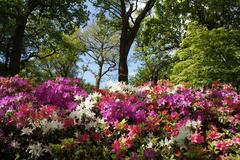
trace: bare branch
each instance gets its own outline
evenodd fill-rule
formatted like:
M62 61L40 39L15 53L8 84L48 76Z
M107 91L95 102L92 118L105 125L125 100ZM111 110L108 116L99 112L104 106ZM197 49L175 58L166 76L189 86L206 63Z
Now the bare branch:
M34 57L39 59L40 60L44 59L53 55L57 53L57 51L58 50L54 49L53 50L51 53L41 57L41 56L38 55L33 53L34 54L29 55L26 59L22 60L21 63L24 63L28 61L32 58Z

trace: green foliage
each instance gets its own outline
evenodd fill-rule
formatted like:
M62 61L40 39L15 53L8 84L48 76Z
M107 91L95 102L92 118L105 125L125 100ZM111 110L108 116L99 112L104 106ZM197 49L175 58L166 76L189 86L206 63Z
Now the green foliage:
M21 64L23 69L26 62L33 57L36 57L41 51L43 47L48 48L53 48L52 43L60 43L57 45L61 45L62 35L64 31L65 34L69 34L73 32L75 28L75 26L79 26L83 24L87 21L88 15L86 8L84 4L85 0L28 0L30 1L22 0L1 0L0 5L0 65L4 65L4 69L8 69L7 68L10 62L9 56L13 50L13 41L15 34L15 30L17 26L21 26L19 19L27 19L26 25L22 24L24 28L24 36L23 43L24 47L22 50Z
M171 72L174 62L176 58L168 55L166 53L162 52L160 53L151 57L148 55L144 57L144 61L142 65L142 67L139 67L137 72L136 75L131 78L130 81L131 84L139 85L145 83L149 81L154 81L162 79L169 79L169 76ZM156 57L153 57L154 56Z
M174 65L173 72L171 76L171 80L178 83L185 82L190 82L194 85L199 86L203 86L208 83L218 80L224 82L229 82L238 85L240 81L239 75L240 71L239 64L240 66L240 39L239 41L240 32L239 30L231 29L226 29L222 28L214 29L209 31L207 28L200 26L195 23L189 25L187 33L180 46L180 50L176 53L180 60Z
M178 1L178 5L177 6L174 10L176 10L175 13L183 14L187 17L192 21L198 21L198 23L205 26L209 29L217 28L221 27L230 28L239 28L240 24L240 13L239 15L240 9L240 1L238 0L185 0L181 1Z
M76 77L78 73L78 67L77 62L79 61L79 57L84 50L84 46L83 45L80 41L78 37L79 36L78 31L76 29L75 33L69 36L65 34L61 35L61 42L51 41L49 39L49 43L51 43L51 46L43 46L40 48L40 52L38 56L39 57L34 58L34 59L27 62L25 67L20 73L21 76L30 78L31 79L37 81L35 82L40 82L48 79L52 79L59 76L68 77Z
M81 32L79 37L80 41L84 44L85 50L84 54L85 54L87 60L83 62L83 67L85 67L86 71L90 72L94 77L96 81L96 87L99 88L100 86L101 81L109 74L109 72L116 70L117 64L118 64L119 44L119 39L120 33L113 28L108 22L108 20L103 17L101 17L96 20L96 24L92 24L87 27L83 32ZM90 66L90 65L94 65L93 64L97 66L96 69Z
M145 82L152 81L156 82L159 79L169 79L169 75L171 71L172 65L175 60L171 53L178 48L179 42L182 36L182 26L185 24L182 24L182 19L175 14L171 8L176 5L176 2L170 3L167 1L158 1L155 6L154 17L146 19L144 24L137 38L137 46L135 50L135 56L136 60L139 60L143 62L141 67L139 68L137 73L131 80L132 83L137 84L141 84Z
M224 0L186 0L182 1L170 0L159 0L155 5L155 13L153 17L146 20L141 32L138 36L136 54L137 60L143 61L143 63L136 76L132 78L132 83L140 83L156 79L168 79L170 75L175 57L168 56L169 54L178 49L181 41L185 33L187 23L196 21L202 26L206 27L204 33L201 32L204 30L198 30L199 36L195 35L196 30L188 31L192 33L189 37L189 32L181 47L181 50L188 47L190 51L193 48L201 50L205 54L198 54L201 59L207 61L216 61L210 66L202 62L186 58L175 65L172 79L177 82L190 81L198 85L202 85L214 80L222 80L225 82L232 82L236 85L239 80L235 78L238 71L238 56L236 56L238 51L239 42L237 38L240 19L240 1ZM233 54L232 56L227 54L228 59L225 62L221 61L221 56L226 57L224 53ZM180 51L182 56L185 54L189 56L189 52L184 51ZM197 53L201 51L195 50L194 53ZM207 30L215 29L213 32ZM209 76L206 76L207 71ZM224 30L224 28L228 29L230 30Z

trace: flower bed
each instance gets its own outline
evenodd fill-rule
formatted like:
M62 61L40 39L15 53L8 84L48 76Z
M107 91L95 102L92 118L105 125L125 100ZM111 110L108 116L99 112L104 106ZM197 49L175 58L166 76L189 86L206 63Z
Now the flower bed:
M160 81L156 86L151 83L136 87L120 83L110 86L108 90L99 90L93 91L89 94L83 90L79 84L80 80L76 79L62 78L46 82L36 87L31 86L28 82L17 77L0 78L0 154L2 159L129 159L133 160L138 159L151 159L180 160L191 159L198 160L207 159L212 160L219 159L224 159L235 160L240 158L240 96L231 85L214 83L212 87L201 90L195 90L188 87L179 85L177 86L165 81Z

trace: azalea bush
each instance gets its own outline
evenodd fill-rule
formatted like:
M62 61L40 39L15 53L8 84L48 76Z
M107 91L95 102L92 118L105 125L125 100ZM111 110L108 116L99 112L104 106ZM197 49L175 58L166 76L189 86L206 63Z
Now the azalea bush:
M148 159L183 160L188 159L199 160L206 159L213 160L217 159L222 160L227 159L231 160L240 159L240 96L231 85L227 84L214 83L211 87L200 90L193 89L187 86L179 85L175 85L166 81L159 81L156 85L150 82L141 86L137 86L126 85L122 83L111 84L107 90L96 90L88 93L82 89L79 79L59 78L55 80L48 81L38 86L33 87L30 83L17 77L0 78L0 88L1 92L0 99L1 118L0 133L0 154L3 159L130 159L128 160ZM28 95L16 98L19 93L27 93ZM5 103L5 99L11 99L10 103Z

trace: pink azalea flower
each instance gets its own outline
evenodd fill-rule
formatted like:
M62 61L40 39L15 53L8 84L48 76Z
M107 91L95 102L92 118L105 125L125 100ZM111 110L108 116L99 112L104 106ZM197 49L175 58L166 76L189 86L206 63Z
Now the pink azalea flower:
M207 135L207 139L214 140L215 140L221 137L221 136L218 132L214 131L212 131Z
M220 141L216 142L216 149L217 149L224 152L228 150L230 144L226 141Z
M233 143L231 144L239 144L240 142L240 137L236 137L232 138L231 142Z
M117 153L121 151L121 145L119 141L117 140L116 139L112 145L113 150L116 154Z
M190 139L191 143L195 143L199 144L204 143L204 137L198 134L192 134L190 137Z

